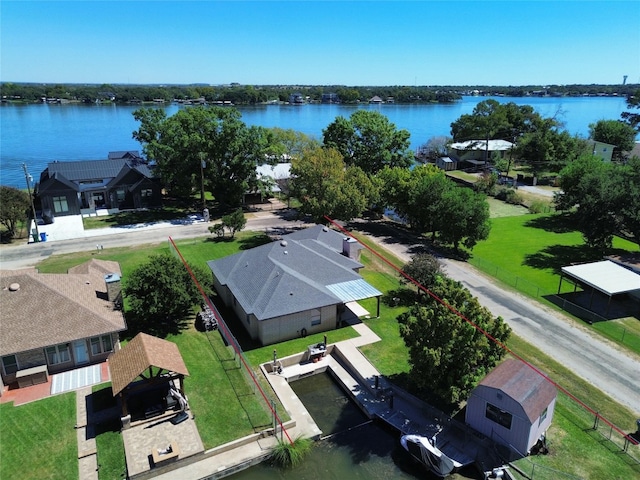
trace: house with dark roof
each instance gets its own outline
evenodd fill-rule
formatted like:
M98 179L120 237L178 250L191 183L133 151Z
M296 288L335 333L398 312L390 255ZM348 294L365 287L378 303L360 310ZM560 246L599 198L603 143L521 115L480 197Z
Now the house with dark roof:
M529 454L532 448L545 434L552 421L557 397L557 389L548 379L523 362L515 359L507 359L486 376L472 392L466 407L465 421L471 427L500 444L513 448L523 456Z
M33 269L10 271L0 271L0 295L3 312L0 321L1 387L13 384L20 386L46 381L48 375L104 361L111 353L119 348L119 332L126 329L121 307L120 268L117 262L92 259L88 262L70 269L67 274L42 274Z
M57 161L49 163L47 168L41 173L39 182L36 186L36 194L40 202L44 219L58 216L75 215L82 213L94 213L98 209L122 210L154 207L161 205L161 187L154 174L152 168L135 152L126 151L124 152L110 152L108 160L94 160L61 162Z
M283 236L281 240L244 251L221 259L207 262L214 276L214 287L225 305L233 310L251 338L265 345L333 329L339 325L343 316L359 309L354 302L373 297L378 297L378 316L381 293L365 281L357 272L364 266L357 260L361 246L354 240L324 226L318 225Z

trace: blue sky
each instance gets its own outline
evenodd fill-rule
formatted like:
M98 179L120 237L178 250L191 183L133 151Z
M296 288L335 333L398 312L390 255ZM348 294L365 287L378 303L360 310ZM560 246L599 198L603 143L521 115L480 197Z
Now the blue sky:
M148 1L0 1L0 80L22 82L123 83L292 84L393 85L479 85L618 84L626 74L628 83L640 83L640 1L471 1L348 2Z

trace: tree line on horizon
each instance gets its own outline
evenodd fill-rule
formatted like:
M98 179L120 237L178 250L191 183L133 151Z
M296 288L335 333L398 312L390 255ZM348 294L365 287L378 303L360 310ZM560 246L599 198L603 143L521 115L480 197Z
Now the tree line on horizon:
M384 101L391 99L395 103L450 103L459 100L463 95L502 96L520 97L529 96L629 96L639 85L602 85L598 84L570 85L488 86L391 86L297 85L243 85L239 84L221 85L144 85L110 84L37 83L2 82L0 86L0 95L3 102L39 103L45 98L86 103L133 103L185 101L199 99L209 103L229 102L235 105L251 105L272 102L288 102L291 94L300 93L312 103L320 103L324 94L335 94L331 101L347 104L368 102L372 97L378 97Z

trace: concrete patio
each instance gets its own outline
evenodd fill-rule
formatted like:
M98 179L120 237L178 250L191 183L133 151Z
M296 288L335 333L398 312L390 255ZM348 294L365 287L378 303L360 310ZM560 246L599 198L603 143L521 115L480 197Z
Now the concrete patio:
M173 442L178 446L180 460L205 451L194 420L191 416L183 422L174 425L171 421L178 413L170 412L121 431L124 444L127 467L129 478L133 478L150 470L155 467L152 458L152 452L156 449L163 449Z

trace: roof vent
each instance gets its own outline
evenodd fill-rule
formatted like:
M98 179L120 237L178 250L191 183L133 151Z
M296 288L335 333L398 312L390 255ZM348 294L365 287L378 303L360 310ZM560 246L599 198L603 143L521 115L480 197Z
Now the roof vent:
M322 229L323 232L328 232L328 229L325 225Z
M20 287L19 283L11 283L9 287L9 291L17 291L21 288Z
M287 246L287 242L286 240L282 240L281 239L280 244L282 247L286 247Z

